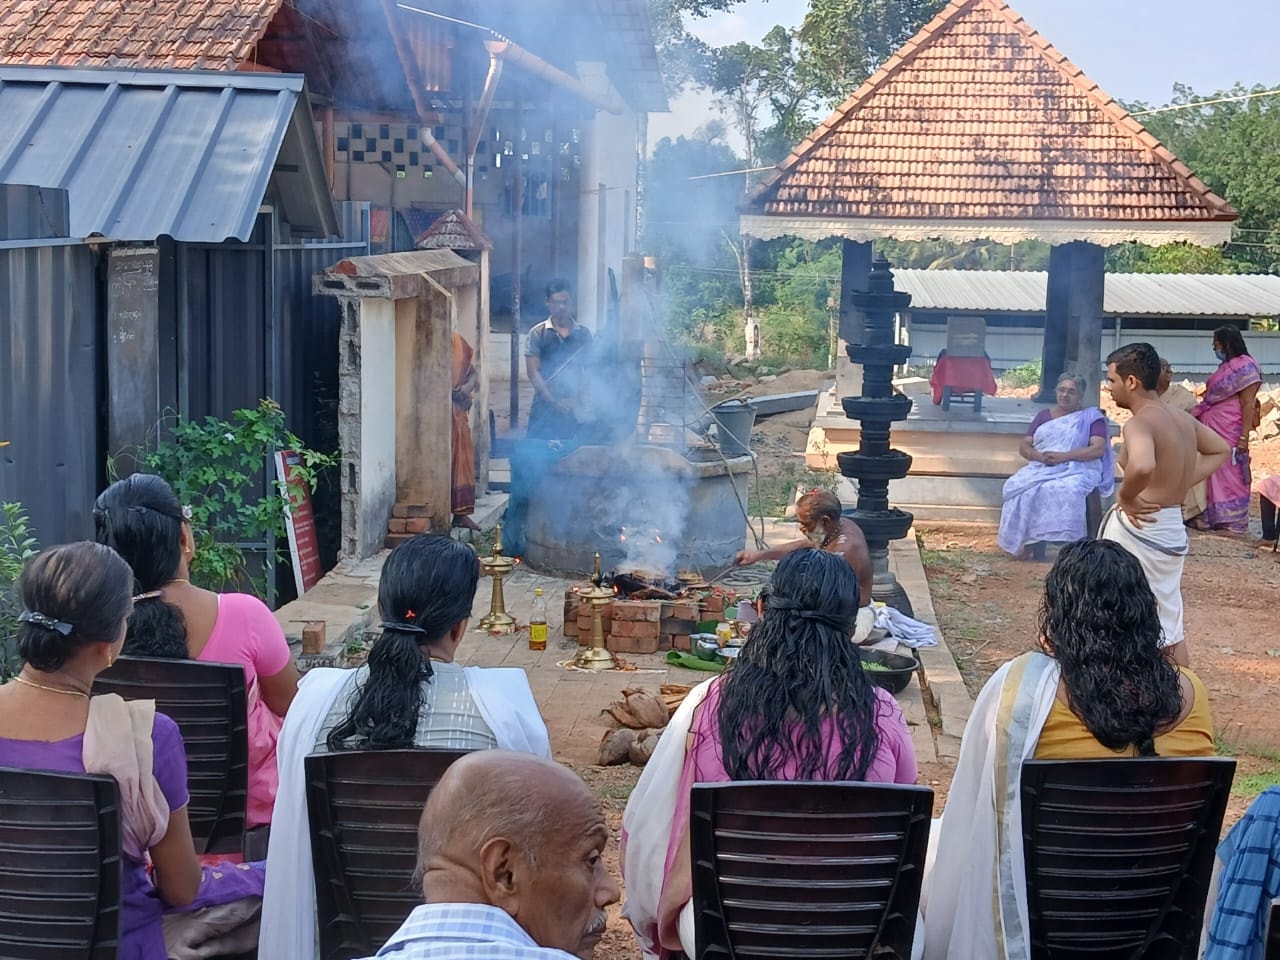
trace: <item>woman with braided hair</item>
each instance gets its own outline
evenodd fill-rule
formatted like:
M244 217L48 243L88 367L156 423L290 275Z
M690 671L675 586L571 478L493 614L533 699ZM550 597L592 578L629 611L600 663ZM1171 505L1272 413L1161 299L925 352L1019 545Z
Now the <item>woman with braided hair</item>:
M1107 540L1081 540L1064 546L1047 577L1039 620L1041 650L1024 654L1000 667L980 692L964 732L958 763L933 847L936 851L922 894L926 960L1028 957L1027 910L1020 799L1022 763L1029 759L1068 760L1144 756L1207 756L1215 752L1207 691L1191 670L1176 666L1160 646L1161 626L1155 597L1137 559L1120 545Z
M549 738L523 669L462 667L454 659L467 630L480 572L478 559L472 548L443 536L423 535L404 541L389 554L381 571L378 593L381 636L372 644L367 664L355 670L313 669L305 675L284 724L278 747L280 786L268 853L259 956L314 960L318 956L315 890L305 792L304 758L314 751L425 748L456 750L506 749L550 757Z
M623 873L627 899L625 911L646 954L694 953L689 846L690 789L694 783L754 780L915 783L917 767L909 733L899 706L889 693L869 683L850 635L859 606L858 578L842 555L803 549L783 558L768 585L764 613L729 671L695 688L671 720L629 800L623 819Z

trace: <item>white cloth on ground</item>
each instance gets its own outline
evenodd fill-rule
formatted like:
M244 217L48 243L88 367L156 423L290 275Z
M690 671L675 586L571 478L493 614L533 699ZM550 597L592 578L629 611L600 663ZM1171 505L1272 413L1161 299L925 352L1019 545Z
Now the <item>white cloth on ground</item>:
M885 630L904 645L913 648L937 646L936 629L931 625L910 617L895 608L882 604L876 604L875 623L876 628Z
M1031 758L1054 701L1061 671L1055 660L1041 653L1028 653L1002 666L982 688L966 726L958 762L938 829L932 833L922 896L926 960L1029 960L1028 921L1021 816L1021 766Z
M855 621L855 627L852 639L855 644L860 644L864 643L876 625L877 616L874 602L858 609Z
M1152 521L1136 528L1131 519L1115 506L1109 511L1102 524L1099 537L1119 544L1138 559L1156 598L1162 629L1161 647L1168 647L1184 640L1184 622L1181 583L1188 546L1188 539L1180 505L1164 507L1150 517Z
M287 957L291 960L318 960L316 905L309 819L306 803L304 760L315 748L316 740L333 703L354 675L354 671L330 668L311 669L299 683L298 692L286 716L276 748L280 779L270 835L259 947L260 957ZM551 757L549 737L530 690L526 673L518 668L467 668L466 673L473 697L500 748Z

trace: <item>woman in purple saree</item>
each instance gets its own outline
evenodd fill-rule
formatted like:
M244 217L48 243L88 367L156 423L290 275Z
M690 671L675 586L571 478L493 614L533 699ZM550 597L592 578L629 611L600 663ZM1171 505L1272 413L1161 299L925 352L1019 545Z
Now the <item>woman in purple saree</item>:
M1110 494L1114 486L1114 458L1108 440L1107 417L1096 407L1081 408L1085 383L1083 377L1064 373L1056 383L1056 405L1036 415L1022 441L1019 453L1030 462L1008 479L1004 487L998 544L1005 551L1021 558L1029 545L1040 542L1069 542L1086 537L1086 497L1096 489L1103 496Z
M1204 398L1193 412L1194 416L1221 436L1234 448L1230 459L1206 480L1206 508L1194 525L1199 529L1225 530L1234 533L1247 533L1251 488L1249 434L1254 424L1255 399L1261 382L1261 368L1249 354L1239 329L1226 324L1214 331L1213 349L1221 364L1207 381Z

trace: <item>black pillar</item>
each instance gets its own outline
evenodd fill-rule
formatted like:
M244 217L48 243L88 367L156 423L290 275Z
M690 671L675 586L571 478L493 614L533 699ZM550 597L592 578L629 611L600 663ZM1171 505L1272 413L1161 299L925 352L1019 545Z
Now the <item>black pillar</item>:
M1087 382L1085 402L1093 405L1098 399L1105 258L1104 250L1096 245L1079 241L1052 247L1050 253L1042 361L1042 382L1036 402L1053 402L1057 378L1065 371L1082 374Z
M837 459L842 475L858 481L857 507L847 514L862 530L869 546L874 574L873 597L911 615L912 605L888 565L888 546L891 541L904 538L914 519L910 513L888 506L888 481L906 476L911 464L911 456L890 447L891 422L906 419L913 403L909 397L893 392L892 381L894 368L910 357L911 348L894 343L894 316L909 305L910 295L895 291L892 274L886 259L875 260L864 291L842 291L842 325L846 310L845 301L864 318L861 343L849 342L848 353L850 360L863 366L862 396L841 398L846 416L860 421L860 442L858 452L839 453Z

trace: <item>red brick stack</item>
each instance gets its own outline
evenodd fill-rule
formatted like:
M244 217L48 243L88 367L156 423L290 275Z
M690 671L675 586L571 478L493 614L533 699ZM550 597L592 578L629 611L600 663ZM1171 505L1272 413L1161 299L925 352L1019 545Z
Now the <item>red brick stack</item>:
M391 517L388 522L388 534L384 545L389 549L393 549L401 543L416 535L430 532L431 512L429 506L396 503L393 508Z
M671 650L690 651L690 638L699 620L722 617L724 609L723 598L711 597L699 603L691 599L670 601L654 600L615 600L602 609L602 626L607 647L611 652L626 654L650 654ZM585 645L590 641L592 617L591 605L583 600L576 591L566 590L564 601L564 636Z

